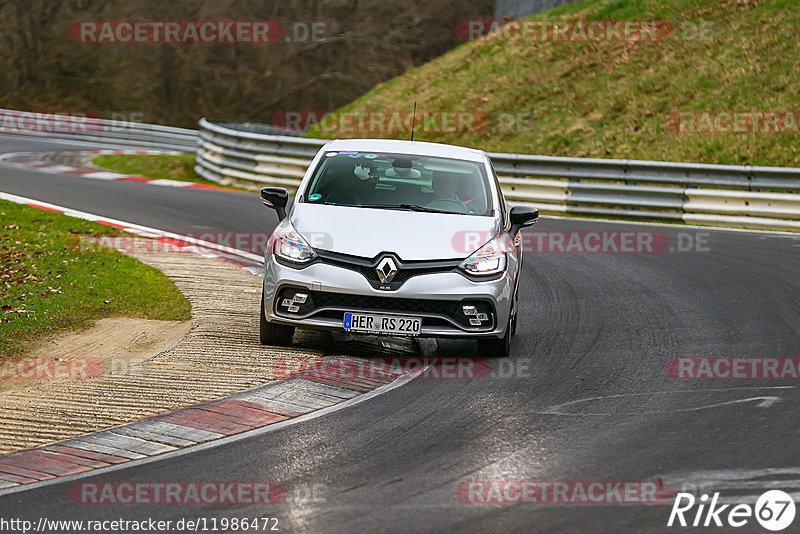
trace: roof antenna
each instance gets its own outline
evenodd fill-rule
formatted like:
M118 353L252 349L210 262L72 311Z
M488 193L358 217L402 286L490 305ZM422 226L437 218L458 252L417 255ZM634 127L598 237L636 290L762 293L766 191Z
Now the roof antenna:
M416 100L414 103L412 120L412 124L411 141L414 141L415 118L416 110Z

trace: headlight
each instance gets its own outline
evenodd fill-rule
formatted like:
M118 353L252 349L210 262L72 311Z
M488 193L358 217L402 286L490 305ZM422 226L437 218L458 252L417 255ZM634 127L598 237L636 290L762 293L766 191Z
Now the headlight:
M513 247L513 243L508 243L509 239L504 239L500 236L496 236L462 262L459 267L469 274L480 276L486 276L498 274L505 270L507 261L506 255L506 251L510 250L509 246Z
M317 257L317 255L302 236L295 230L291 224L287 224L283 229L278 231L273 246L273 253L282 259L293 263L302 264L308 263Z

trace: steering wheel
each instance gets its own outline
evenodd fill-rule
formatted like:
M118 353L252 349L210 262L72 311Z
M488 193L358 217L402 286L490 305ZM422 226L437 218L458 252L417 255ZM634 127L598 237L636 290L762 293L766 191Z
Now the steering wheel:
M469 212L465 206L459 201L455 199L449 198L441 198L434 201L425 206L434 209L440 209L450 211L457 213L467 213Z

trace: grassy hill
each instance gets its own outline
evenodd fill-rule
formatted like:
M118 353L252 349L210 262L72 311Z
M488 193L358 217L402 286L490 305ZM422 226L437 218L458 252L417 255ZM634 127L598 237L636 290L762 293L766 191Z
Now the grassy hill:
M467 132L417 131L417 139L466 145L496 151L586 157L648 159L713 163L800 166L800 134L781 118L778 129L795 133L706 133L701 133L679 132L678 113L709 112L711 120L725 119L725 112L777 112L780 118L788 111L800 120L800 7L797 0L589 0L540 13L528 20L658 20L678 30L665 40L578 42L516 40L470 41L431 62L380 85L337 112L352 113L410 110L414 100L421 112L460 111L493 120ZM407 130L381 135L373 131L367 136L407 138ZM335 137L365 137L364 132L336 132ZM702 29L705 35L693 39L693 29ZM331 137L323 132L311 130L310 136ZM513 124L499 124L511 116Z

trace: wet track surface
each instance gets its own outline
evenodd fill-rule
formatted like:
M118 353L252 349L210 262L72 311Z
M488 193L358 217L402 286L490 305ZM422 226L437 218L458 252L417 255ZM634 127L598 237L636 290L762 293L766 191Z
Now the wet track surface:
M676 490L702 486L748 502L773 485L800 496L800 398L797 380L678 380L667 375L668 360L681 357L800 357L800 237L598 221L542 219L535 227L536 232L652 232L674 248L692 238L693 250L646 253L527 253L521 288L520 320L511 360L493 360L491 375L450 379L422 378L338 411L227 444L87 478L81 482L277 481L288 489L285 501L269 505L77 505L69 496L70 481L0 497L0 516L60 519L224 517L277 517L281 531L346 532L370 531L563 532L666 532L671 501L660 505L504 503L494 504L462 502L456 488L467 481L662 481ZM176 189L29 172L0 166L0 191L179 233L267 231L276 221L253 194ZM70 149L67 145L1 137L0 152ZM472 343L440 343L440 356L478 356ZM333 350L370 356L370 344L339 344ZM764 532L754 521L738 532Z

